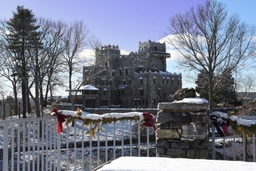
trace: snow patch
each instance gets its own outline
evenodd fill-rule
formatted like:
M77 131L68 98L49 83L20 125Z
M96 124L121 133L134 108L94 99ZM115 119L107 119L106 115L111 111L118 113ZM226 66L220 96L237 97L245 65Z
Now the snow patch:
M205 99L203 98L185 98L182 100L172 102L175 103L183 103L198 104L204 104L209 102Z

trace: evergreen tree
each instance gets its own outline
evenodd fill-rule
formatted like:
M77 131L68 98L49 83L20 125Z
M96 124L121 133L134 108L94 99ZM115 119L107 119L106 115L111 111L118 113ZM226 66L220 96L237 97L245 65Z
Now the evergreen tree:
M207 79L205 79L209 76L208 75L203 69L197 76L196 85L197 85L195 89L196 91L200 96L202 98L208 99L208 88L209 88Z
M224 72L226 73L215 75L213 77L214 83L213 88L214 86L213 97L213 102L216 103L226 102L226 100L234 100L234 102L237 98L237 94L236 96L234 85L235 85L234 79L231 72ZM195 90L200 96L202 98L208 99L209 95L208 94L208 89L209 87L207 81L208 74L204 71L201 71L198 75L196 82L197 85Z
M21 79L22 97L23 118L25 118L27 112L30 112L31 108L30 108L28 87L30 66L31 59L30 57L36 55L37 51L39 39L38 40L39 34L38 30L39 26L36 25L36 20L31 10L27 9L22 6L18 6L15 13L13 11L13 16L10 20L6 22L7 24L8 34L6 37L8 44L7 48L14 54L15 58L18 62L17 61L16 71Z
M236 101L237 99L237 95L235 91L235 84L234 79L231 72L227 72L222 75L220 81L217 85L214 91L214 96L215 102L219 103L221 102L225 102L225 105L227 100L230 101Z

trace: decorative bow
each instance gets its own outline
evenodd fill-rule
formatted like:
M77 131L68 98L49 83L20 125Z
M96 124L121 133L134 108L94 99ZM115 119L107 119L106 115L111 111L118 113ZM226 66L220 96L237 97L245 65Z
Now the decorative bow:
M61 110L60 113L56 107L55 109L54 107L53 112L57 117L58 121L57 126L57 131L59 135L63 130L63 128L62 124L65 120L66 116L62 114Z
M215 114L211 114L210 118L213 122L213 124L216 128L219 134L223 137L228 135L229 134L228 131L229 121L227 120L222 119L220 116L220 115Z
M143 125L147 127L152 127L154 130L155 132L157 130L156 121L156 119L152 116L154 115L152 115L148 112L143 112L143 118L144 116Z

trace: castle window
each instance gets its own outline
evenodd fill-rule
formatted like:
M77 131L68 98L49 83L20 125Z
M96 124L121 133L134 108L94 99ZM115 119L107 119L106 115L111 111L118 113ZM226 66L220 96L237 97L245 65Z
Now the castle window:
M122 90L118 90L118 95L120 96L124 96L125 93L123 89Z
M106 75L106 71L103 71L103 75L105 76Z
M154 47L154 51L157 51L157 47L155 45Z
M140 77L140 85L143 85L143 79L144 78Z
M124 70L126 71L126 75L128 75L128 69Z
M140 90L140 96L143 96L144 92L143 90Z
M121 69L120 68L119 73L121 77L122 73Z
M105 64L106 68L108 65L107 61Z
M115 76L115 72L112 72L112 76L114 77Z
M160 96L161 88L158 88L158 96Z

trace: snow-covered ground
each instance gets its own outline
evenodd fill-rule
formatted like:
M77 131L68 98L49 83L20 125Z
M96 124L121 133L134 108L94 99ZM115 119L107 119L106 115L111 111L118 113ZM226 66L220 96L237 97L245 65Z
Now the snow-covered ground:
M110 163L105 165L101 168L98 169L98 171L239 171L243 170L248 171L255 171L256 169L256 163L249 162L235 161L237 162L231 161L214 160L196 159L184 159L180 158L172 159L174 158L154 157L121 157L119 158L114 160Z

